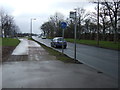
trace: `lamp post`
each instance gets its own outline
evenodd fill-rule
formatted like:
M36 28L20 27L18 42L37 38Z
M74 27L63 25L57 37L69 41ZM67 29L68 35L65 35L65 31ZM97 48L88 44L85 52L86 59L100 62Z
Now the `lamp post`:
M36 18L31 18L30 21L30 31L31 35L30 35L32 39L32 20L36 20Z
M77 15L76 10L75 8L75 12L70 12L70 18L73 18L74 20L75 25L74 26L74 59L76 62L76 33L77 23L76 19Z

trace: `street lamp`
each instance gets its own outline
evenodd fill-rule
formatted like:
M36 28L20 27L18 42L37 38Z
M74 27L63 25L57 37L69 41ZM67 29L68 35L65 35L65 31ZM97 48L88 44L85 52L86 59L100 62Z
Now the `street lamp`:
M30 31L31 35L30 35L32 39L32 20L36 20L36 18L31 18L30 21L31 22L30 25Z
M74 25L74 60L76 60L76 33L77 21L76 19L77 15L76 8L74 13L73 11L71 12L70 13L70 18L74 19L75 24Z

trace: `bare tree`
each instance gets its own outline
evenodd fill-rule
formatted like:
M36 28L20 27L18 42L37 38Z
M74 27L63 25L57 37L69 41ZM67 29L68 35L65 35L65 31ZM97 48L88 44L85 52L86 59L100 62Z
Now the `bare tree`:
M18 30L19 29L15 27L19 27L15 24L14 19L14 17L9 15L7 13L6 14L4 9L1 9L0 12L0 18L1 30L2 38L3 36L6 37L13 37L13 33L16 34L13 32L17 32Z
M4 19L5 15L6 15L4 10L2 9L0 9L0 23L1 31L0 29L1 33L1 34L3 38L4 28L5 20Z
M62 31L60 27L60 24L63 20L64 22L64 16L60 13L56 12L54 16L51 17L51 19L54 24L54 32L55 36L61 36L62 35Z
M81 8L77 8L76 11L77 9L77 14L78 14L77 18L79 19L77 19L78 25L78 38L80 39L81 34L82 32L82 28L81 23L82 25L85 20L89 15L90 14L86 13L85 9Z
M62 34L61 35L62 31L60 27L60 24L63 20L64 22L64 16L60 13L56 12L58 13L55 13L52 17L51 15L49 21L44 23L45 24L42 24L41 28L45 34L46 32L47 34L47 35L52 37L57 36L61 36Z
M101 31L103 35L101 36L103 36L102 39L105 40L105 37L106 33L110 33L110 31L106 30L110 27L111 23L110 25L110 20L109 20L107 11L108 11L106 7L104 6L103 5L100 9L100 22L102 25L102 31Z
M43 30L43 34L48 36L49 37L50 35L50 38L53 34L52 30L52 26L50 22L48 21L49 22L44 22L46 23L42 24L41 29Z
M111 24L113 28L114 34L114 42L116 43L118 39L118 35L117 37L118 33L118 28L117 30L118 26L117 28L118 22L118 15L120 8L120 0L114 0L110 2L108 2L105 0L105 2L100 3L105 6L108 10L108 14L110 18Z

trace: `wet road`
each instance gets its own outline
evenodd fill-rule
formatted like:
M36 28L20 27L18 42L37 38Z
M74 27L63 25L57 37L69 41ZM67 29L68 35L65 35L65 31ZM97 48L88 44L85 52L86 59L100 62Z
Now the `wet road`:
M20 43L16 48L14 54L18 54L16 55L10 55L12 56L16 56L16 60L15 60L12 61L13 58L11 58L11 61L9 62L4 62L0 68L1 71L2 69L2 88L117 88L118 86L118 80L107 75L103 73L98 73L98 71L84 64L66 64L60 61L56 60L57 59L53 56L49 55L49 54L46 50L36 43L36 42L24 39L23 38L23 42ZM17 59L25 54L26 56L26 50L28 54L28 59L23 61L21 61L17 60ZM23 48L23 46L28 47L28 50ZM22 50L25 52L19 52L19 50ZM24 43L24 44L21 43L25 42ZM21 46L21 49L20 48Z
M90 46L79 44L77 44L77 60L79 60L81 62L85 63L85 64L90 66L107 74L115 78L118 78L118 51L106 49L96 47ZM64 49L64 53L69 56L73 58L74 58L74 44L72 43L68 43L68 45L67 49ZM49 47L51 47L50 44L50 39L43 39L35 37L32 37L36 40L44 44ZM61 52L62 51L61 49L57 49L53 48L56 50Z

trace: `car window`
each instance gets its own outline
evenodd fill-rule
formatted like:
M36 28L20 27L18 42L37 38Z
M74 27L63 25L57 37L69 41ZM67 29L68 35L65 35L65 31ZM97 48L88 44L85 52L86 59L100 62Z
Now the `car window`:
M53 39L53 42L57 41L55 40L57 39Z
M66 41L62 38L58 38L58 41Z
M54 37L53 42L62 41L66 41L62 38L55 38Z

